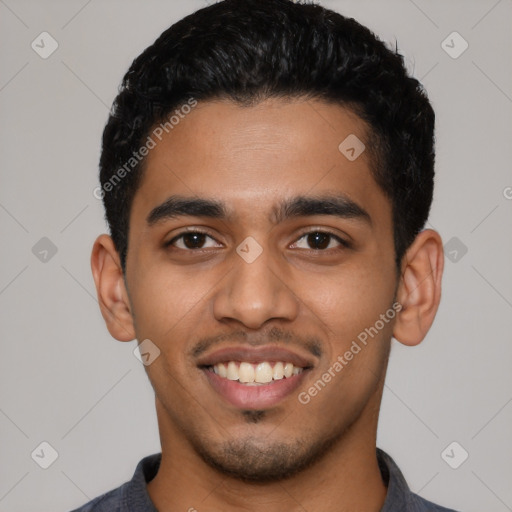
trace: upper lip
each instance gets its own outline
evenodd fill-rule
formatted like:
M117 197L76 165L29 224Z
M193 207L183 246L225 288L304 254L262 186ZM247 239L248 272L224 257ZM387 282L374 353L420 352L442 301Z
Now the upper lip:
M231 361L241 361L256 364L263 362L291 362L295 367L307 368L311 367L315 364L311 357L308 358L290 350L275 346L247 347L249 346L237 346L233 347L227 347L216 350L210 353L199 357L196 364L200 367L214 366L219 363L223 363Z

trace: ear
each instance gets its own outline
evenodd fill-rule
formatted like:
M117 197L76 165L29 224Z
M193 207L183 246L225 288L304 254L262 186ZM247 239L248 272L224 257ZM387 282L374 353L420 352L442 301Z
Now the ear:
M132 314L119 257L111 237L105 234L99 236L94 243L91 258L91 266L101 312L110 333L114 338L120 341L132 341L135 337L135 332Z
M404 256L401 269L401 277L397 293L397 300L402 305L402 309L397 316L397 320L394 327L393 336L403 344L411 346L419 344L425 337L433 322L440 302L441 294L441 281L444 264L444 254L442 241L440 235L435 231L429 229L420 232Z

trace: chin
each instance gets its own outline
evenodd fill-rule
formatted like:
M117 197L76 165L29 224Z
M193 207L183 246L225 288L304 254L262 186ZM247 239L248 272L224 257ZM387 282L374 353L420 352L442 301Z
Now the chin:
M225 476L248 482L259 483L265 483L285 480L294 476L312 466L323 458L341 436L337 435L333 437L314 441L302 439L287 443L279 442L266 443L264 438L261 442L251 438L229 441L214 447L205 445L203 441L199 446L194 442L196 451L209 466Z

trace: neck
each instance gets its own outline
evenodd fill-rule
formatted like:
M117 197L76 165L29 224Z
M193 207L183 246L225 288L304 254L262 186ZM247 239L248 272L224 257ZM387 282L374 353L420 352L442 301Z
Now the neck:
M319 512L328 511L347 512L357 510L376 512L381 511L386 495L386 487L383 483L376 456L376 439L377 415L373 407L367 414L363 413L321 460L298 474L285 480L268 483L248 483L220 473L205 463L182 436L163 420L159 422L162 445L162 462L157 475L148 485L148 492L157 509L161 511L176 510L207 512L221 510L225 512L241 510L260 512L262 505L266 512L315 510ZM159 420L166 416L159 413Z

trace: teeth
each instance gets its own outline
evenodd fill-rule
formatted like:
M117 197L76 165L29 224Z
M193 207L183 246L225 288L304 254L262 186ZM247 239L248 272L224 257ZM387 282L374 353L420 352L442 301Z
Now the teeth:
M227 378L227 369L225 365L221 363L215 366L216 372L220 376L224 378Z
M279 380L283 379L284 375L284 366L282 362L278 362L274 365L273 372L273 379L275 380Z
M251 363L243 362L241 364L240 362L239 373L239 381L243 383L251 383L255 381L255 372L254 368Z
M271 365L267 362L263 362L258 364L256 368L255 376L254 381L258 383L267 383L272 381L273 377L273 371Z
M227 379L232 380L238 380L239 376L238 367L235 362L232 361L228 363L227 370Z
M213 366L213 371L220 377L250 385L266 384L275 380L280 380L284 378L288 378L300 374L304 369L300 367L295 367L292 363L282 362L271 363L267 362L262 362L256 365L248 362L240 362L230 361L226 363L220 363Z

